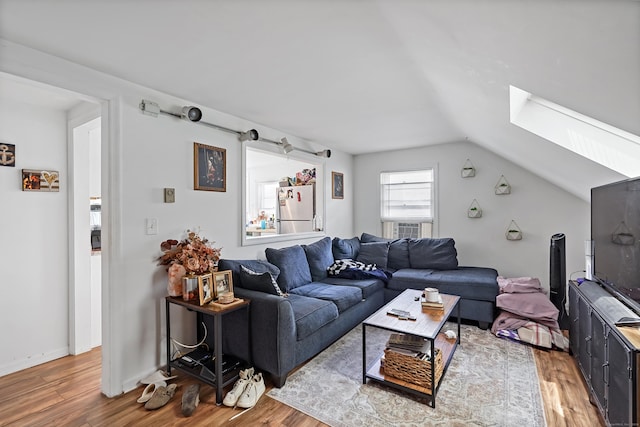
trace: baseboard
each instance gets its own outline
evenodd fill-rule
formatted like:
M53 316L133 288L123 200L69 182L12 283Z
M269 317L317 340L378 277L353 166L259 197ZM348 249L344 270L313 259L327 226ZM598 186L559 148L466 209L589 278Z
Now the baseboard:
M39 365L69 355L69 347L65 347L42 354L31 356L0 365L0 376L6 375Z

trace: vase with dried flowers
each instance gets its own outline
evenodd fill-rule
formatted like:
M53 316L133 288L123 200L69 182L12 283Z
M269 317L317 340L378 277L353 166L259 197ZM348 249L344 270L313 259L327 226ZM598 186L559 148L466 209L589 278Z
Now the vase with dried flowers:
M221 248L215 248L208 239L202 237L193 231L187 229L187 237L181 241L171 239L161 242L161 249L163 253L157 260L159 265L168 265L168 291L170 296L178 296L182 295L185 300L195 299L198 294L198 288L192 286L185 291L182 287L184 282L183 278L188 277L192 278L215 270L221 253ZM193 279L185 282L188 283L194 283Z

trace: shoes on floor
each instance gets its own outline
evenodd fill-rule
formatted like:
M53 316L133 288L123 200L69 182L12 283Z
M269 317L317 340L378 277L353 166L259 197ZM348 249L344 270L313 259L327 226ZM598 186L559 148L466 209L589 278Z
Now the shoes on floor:
M254 406L265 391L265 386L261 372L254 375L242 394L240 396L238 400L236 405L241 408L250 408Z
M228 392L225 396L223 403L226 406L234 407L242 393L250 382L254 374L254 368L252 367L240 371L239 378L235 383L231 391Z
M169 376L165 371L159 370L139 381L143 384L157 384L159 383L166 386L166 381L177 378L177 375Z
M145 403L145 409L150 410L154 410L159 408L167 404L170 399L175 395L175 391L177 387L176 384L171 384L165 387L163 386L158 387L154 393L150 400Z
M185 391L182 396L182 414L187 417L192 415L199 403L199 399L200 383L189 385Z
M166 382L162 381L164 382L158 383L152 383L146 386L140 398L136 399L138 403L145 403L149 401L152 397L156 390L160 387L166 387Z

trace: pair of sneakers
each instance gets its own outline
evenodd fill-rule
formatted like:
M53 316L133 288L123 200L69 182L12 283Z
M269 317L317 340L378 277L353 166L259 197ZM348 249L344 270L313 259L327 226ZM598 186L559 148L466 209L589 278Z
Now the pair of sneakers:
M245 408L250 408L254 406L265 391L265 384L261 373L254 373L254 368L251 367L240 371L239 378L234 385L231 391L226 394L223 403L226 406Z

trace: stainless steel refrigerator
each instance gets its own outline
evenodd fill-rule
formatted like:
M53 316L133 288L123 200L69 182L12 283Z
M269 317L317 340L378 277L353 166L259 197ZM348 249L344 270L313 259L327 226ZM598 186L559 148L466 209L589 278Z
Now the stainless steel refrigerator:
M314 185L304 185L300 186L279 187L276 191L278 192L278 214L277 218L278 226L278 233L283 234L288 234L313 231L313 221L315 213Z

